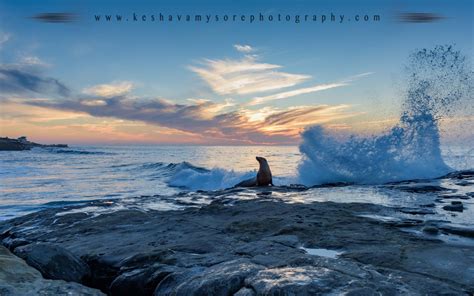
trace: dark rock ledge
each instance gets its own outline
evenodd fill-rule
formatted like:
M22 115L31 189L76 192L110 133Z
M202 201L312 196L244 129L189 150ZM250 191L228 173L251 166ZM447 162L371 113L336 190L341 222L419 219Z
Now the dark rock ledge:
M474 292L474 248L469 246L449 245L433 237L417 236L400 230L400 227L427 227L421 223L388 223L367 218L362 215L385 215L394 209L368 204L339 204L335 203L291 204L280 202L256 200L234 202L230 207L225 200L218 200L205 207L163 212L155 211L125 210L93 217L82 213L56 215L65 209L50 209L1 223L0 231L3 244L41 272L45 278L69 281L63 285L71 285L77 282L112 295L339 295L468 295ZM310 249L323 248L340 252L340 257L312 255ZM17 295L6 289L4 295ZM0 287L4 287L5 278L1 278Z

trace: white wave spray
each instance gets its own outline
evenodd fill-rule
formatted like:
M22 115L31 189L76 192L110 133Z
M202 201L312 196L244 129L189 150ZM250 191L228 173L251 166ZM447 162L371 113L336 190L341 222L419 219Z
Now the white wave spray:
M376 184L394 181L437 177L446 174L451 170L442 159L440 148L440 135L438 125L440 120L451 113L465 99L472 100L472 72L465 57L450 46L438 46L431 50L422 49L411 55L406 69L408 73L407 94L402 106L402 112L399 123L385 134L366 138L353 136L344 142L339 141L321 126L310 127L303 132L300 150L303 155L303 159L298 168L299 181L306 185L312 185L335 182L349 182L367 184Z

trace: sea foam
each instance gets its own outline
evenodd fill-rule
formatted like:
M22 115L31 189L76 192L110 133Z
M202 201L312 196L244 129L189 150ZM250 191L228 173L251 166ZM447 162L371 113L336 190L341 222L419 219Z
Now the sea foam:
M403 102L399 123L384 134L365 138L354 136L345 141L338 140L321 126L308 127L302 134L302 141L300 148L303 158L298 169L299 180L302 184L311 185L333 182L349 182L367 184L376 184L394 181L439 177L451 171L441 156L439 124L442 119L450 115L464 100L472 98L472 72L464 56L450 46L439 46L431 50L424 49L411 54L406 70L408 75L406 96Z

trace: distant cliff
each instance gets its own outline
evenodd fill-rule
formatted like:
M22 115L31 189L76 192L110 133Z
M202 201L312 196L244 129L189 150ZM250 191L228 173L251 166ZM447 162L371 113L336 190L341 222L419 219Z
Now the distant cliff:
M13 139L6 137L0 137L0 151L15 151L28 150L34 147L56 147L65 148L69 146L67 144L63 144L45 145L29 141L28 141L26 137L21 137L17 139Z

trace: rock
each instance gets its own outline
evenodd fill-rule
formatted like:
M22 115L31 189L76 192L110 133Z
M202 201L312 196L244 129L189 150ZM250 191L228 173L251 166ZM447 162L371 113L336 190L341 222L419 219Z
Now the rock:
M112 282L110 289L110 294L115 296L118 295L152 295L158 284L167 276L174 272L180 272L179 268L173 266L160 264L157 264L144 269L136 269L123 273Z
M26 261L30 265L40 271L45 278L50 279L58 279L81 283L90 273L88 265L75 255L63 248L49 243L36 243L18 247L14 251L15 254Z
M399 209L363 203L341 203L327 202L305 203L287 203L274 200L239 200L216 197L210 205L173 211L145 211L130 209L93 216L78 213L64 214L72 208L52 208L0 223L0 238L4 243L11 239L20 239L35 244L52 242L87 263L91 271L90 279L84 282L112 295L208 295L232 295L238 293L271 293L281 295L288 293L331 293L337 295L351 292L355 294L374 291L383 295L397 294L401 291L414 294L465 294L474 293L472 273L460 271L474 255L472 246L443 244L436 240L404 231L399 227L414 227L418 229L428 224L423 220L411 219L382 222L368 217L395 217L400 214ZM332 250L345 250L337 259L306 254L299 246L310 246ZM434 264L442 252L449 255L450 263ZM423 252L441 245L443 249L426 256Z
M256 295L254 291L252 289L246 288L241 288L238 292L233 295L234 296L254 296Z
M423 208L404 208L400 209L400 212L408 214L417 215L421 215L434 214L435 212L431 210Z
M202 272L189 274L176 283L173 289L168 281L165 291L163 288L164 287L161 283L155 291L155 295L231 295L238 292L244 285L245 278L253 275L264 268L251 262L247 259L240 259L218 264L207 269Z
M411 185L395 185L387 186L390 188L396 189L407 192L416 193L429 193L442 192L451 191L450 189L440 186L428 184L413 184Z
M441 225L440 228L442 230L445 232L462 236L474 238L474 227L470 227L457 225Z
M272 236L264 238L263 240L270 241L272 241L286 246L295 248L296 247L300 244L298 237L294 235L275 235L277 236Z
M425 226L422 230L423 232L434 235L439 233L439 229L437 227L433 226Z
M464 207L463 206L462 202L458 201L452 201L450 205L443 206L443 209L447 211L450 211L463 212Z
M180 284L184 282L193 276L198 274L204 270L200 267L196 267L172 273L166 276L159 284L156 288L153 295L158 296L173 296L186 295L178 293L178 289Z
M73 282L67 282L60 280L48 280L43 278L40 272L27 264L21 259L13 255L9 250L2 246L0 246L0 295L5 296L29 295L33 296L38 295L87 295L94 296L105 295L98 290L92 289Z
M465 195L457 194L448 194L446 195L442 195L438 196L444 199L465 199L463 200L469 199L469 197Z
M25 137L21 137L17 139L11 139L7 137L0 137L0 151L15 151L30 150L31 148L38 147L68 147L68 145L66 144L61 144L45 145L32 142L28 141Z
M323 267L305 266L300 267L288 267L262 270L254 276L247 279L245 283L255 291L257 295L321 295L326 293L335 292L336 285L341 291L346 289L340 287L347 287L351 281L356 279L338 272Z
M3 242L4 246L8 248L9 250L13 250L18 247L20 246L24 246L25 245L30 244L30 242L26 240L19 238L12 238L8 237L3 240Z

